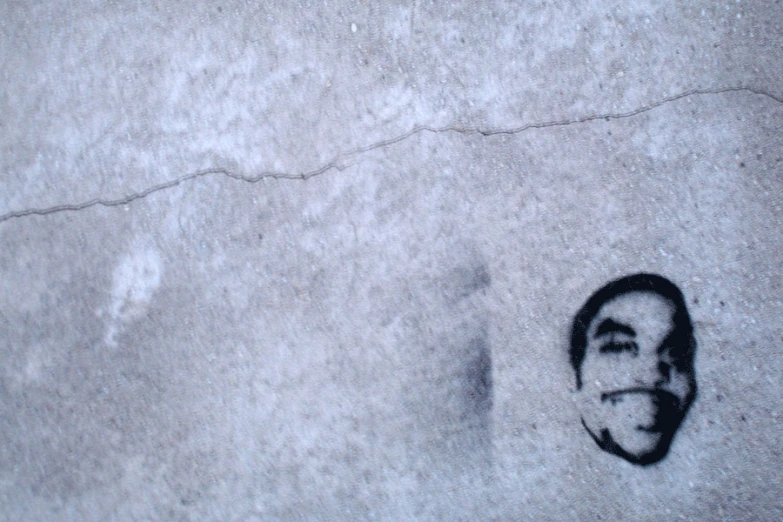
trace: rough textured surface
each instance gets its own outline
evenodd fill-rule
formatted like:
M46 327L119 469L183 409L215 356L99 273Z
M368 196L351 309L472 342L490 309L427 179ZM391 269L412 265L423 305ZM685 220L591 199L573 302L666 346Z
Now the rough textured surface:
M505 2L448 5L415 0L402 2L161 3L154 6L83 2L5 2L0 8L0 169L0 517L4 520L270 520L356 519L531 520L781 519L783 340L783 151L783 4L739 2ZM589 294L611 278L639 270L661 272L683 288L697 329L699 395L666 460L643 470L598 450L580 427L567 348L570 319Z

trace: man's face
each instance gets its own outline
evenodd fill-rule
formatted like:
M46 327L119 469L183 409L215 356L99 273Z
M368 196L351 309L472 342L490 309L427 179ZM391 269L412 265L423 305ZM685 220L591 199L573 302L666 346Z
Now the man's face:
M692 360L682 360L693 355L682 344L689 341L677 331L673 318L675 307L669 300L653 292L632 292L619 295L602 306L587 330L587 346L582 366L582 386L578 393L584 426L603 449L637 464L652 464L665 456L674 435L685 415L695 393L692 365Z

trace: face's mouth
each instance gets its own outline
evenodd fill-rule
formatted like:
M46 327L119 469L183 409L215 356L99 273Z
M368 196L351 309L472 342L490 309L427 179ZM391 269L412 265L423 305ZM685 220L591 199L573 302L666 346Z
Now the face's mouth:
M627 397L633 395L645 395L649 397L653 407L653 417L648 425L637 425L636 430L644 432L658 434L678 425L683 413L682 402L679 397L670 392L655 388L636 387L601 393L601 403L609 402L613 406L622 402Z

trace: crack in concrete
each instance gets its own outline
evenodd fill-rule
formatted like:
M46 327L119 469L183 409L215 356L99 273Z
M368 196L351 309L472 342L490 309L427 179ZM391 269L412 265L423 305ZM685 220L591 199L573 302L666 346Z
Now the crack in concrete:
M351 165L343 163L348 158L396 144L423 132L437 133L452 132L466 135L477 134L486 137L501 135L514 135L530 130L566 126L602 120L610 121L630 118L653 110L669 103L697 95L711 95L738 92L745 92L765 97L783 105L783 97L758 89L740 86L715 89L694 89L661 99L652 103L630 111L590 115L573 119L529 123L515 127L507 128L484 129L477 127L466 127L455 125L440 127L417 125L407 132L394 137L337 154L333 160L314 170L298 174L292 174L283 172L265 171L253 176L242 175L224 168L214 168L193 172L172 180L151 186L139 192L115 199L105 199L97 198L75 204L64 204L42 208L32 208L9 212L0 216L0 223L13 219L36 215L40 216L69 211L79 211L95 206L114 207L128 204L153 194L199 178L218 175L249 183L255 183L264 179L278 179L307 180L333 170L342 171Z

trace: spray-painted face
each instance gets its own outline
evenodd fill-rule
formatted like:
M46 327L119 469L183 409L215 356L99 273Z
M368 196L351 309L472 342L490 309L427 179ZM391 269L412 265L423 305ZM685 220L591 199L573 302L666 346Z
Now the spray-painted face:
M693 343L689 319L686 327L678 323L677 318L683 314L671 299L652 291L629 291L612 297L600 306L585 330L585 346L580 372L581 380L577 395L583 425L601 448L636 464L647 465L661 460L667 453L673 438L694 398L696 389L693 365Z

